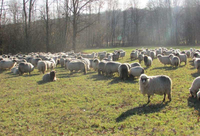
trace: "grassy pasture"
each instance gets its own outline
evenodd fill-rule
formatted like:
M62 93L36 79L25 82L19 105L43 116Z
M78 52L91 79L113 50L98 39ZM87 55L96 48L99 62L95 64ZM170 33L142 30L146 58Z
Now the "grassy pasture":
M0 71L0 88L0 135L117 135L185 135L199 135L200 121L200 102L193 98L190 98L189 89L194 78L200 75L197 71L191 64L191 57L187 65L181 64L180 68L171 68L171 66L164 66L156 58L153 62L153 66L145 70L146 75L158 75L162 74L167 75L173 80L172 99L170 103L166 97L166 102L162 103L163 96L155 95L151 98L151 102L145 106L147 102L147 96L143 96L139 90L138 79L122 81L117 74L111 77L98 76L97 72L91 70L85 75L82 73L76 73L70 76L70 72L59 66L56 68L58 81L47 83L42 82L42 76L35 69L30 76L26 74L20 76L11 74L10 71ZM118 61L122 62L132 63L129 57L130 53L134 48L123 48L126 52L126 57ZM116 48L108 49L85 50L84 52L94 52L105 51L113 52ZM190 48L184 47L179 47L181 50ZM143 61L141 66L145 67Z

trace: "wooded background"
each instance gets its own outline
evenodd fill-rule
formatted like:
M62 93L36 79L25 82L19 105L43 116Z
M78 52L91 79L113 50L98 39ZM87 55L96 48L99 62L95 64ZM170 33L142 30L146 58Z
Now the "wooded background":
M92 48L134 46L144 46L151 45L161 46L184 45L195 45L199 44L200 38L200 0L149 0L145 8L140 8L139 4L142 0L128 0L121 4L118 0L37 0L0 0L0 54L11 53L24 53L40 51L47 52L56 52L73 50L77 52L85 48ZM118 7L124 7L122 9Z

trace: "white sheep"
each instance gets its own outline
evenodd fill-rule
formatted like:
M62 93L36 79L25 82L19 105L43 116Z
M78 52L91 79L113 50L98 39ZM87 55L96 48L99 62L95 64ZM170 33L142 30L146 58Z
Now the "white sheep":
M177 67L180 65L180 61L179 57L175 56L172 54L170 55L169 56L171 63L171 65Z
M160 62L165 65L171 65L171 61L169 56L164 56L159 54L158 56L157 56Z
M2 70L9 69L9 70L16 65L16 60L1 60L0 63L0 69Z
M121 58L125 57L126 53L125 51L121 51L120 54L120 56Z
M131 52L130 57L131 61L138 58L138 51L134 51L136 52Z
M44 74L47 70L47 65L46 61L40 61L37 63L37 67L38 71L43 73Z
M98 70L98 66L100 62L100 60L98 59L94 59L92 63L92 67L95 71Z
M80 70L85 73L84 74L88 73L87 72L87 67L85 63L81 61L71 61L70 63L69 61L68 68L70 71L72 75L73 71L79 72L78 71Z
M155 59L156 55L155 51L151 51L150 53L150 57L153 59L151 60Z
M132 63L129 65L132 67L141 66L140 63L136 62Z
M65 67L64 66L65 59L64 58L60 58L60 61L61 67Z
M200 71L200 58L195 58L194 61L194 68L196 68L199 73Z
M150 96L155 95L153 94L164 95L163 103L165 101L166 93L168 96L168 98L171 102L171 92L172 82L170 78L170 77L164 75L152 76L147 76L146 74L142 74L140 77L139 84L139 89L143 95L147 94L148 96L148 104L150 101Z
M29 73L30 76L30 73L34 70L34 66L30 63L29 62L25 63L27 62L23 62L21 63L20 63L18 67L19 73L19 75L23 75L23 73Z
M106 76L110 75L116 72L118 72L118 68L120 64L121 66L121 63L117 62L107 62L105 66L105 68Z
M11 71L13 74L19 74L18 67L19 66L16 66L12 68Z
M152 64L152 58L148 56L144 56L144 62L146 67L150 67Z
M34 58L32 59L31 60L31 65L32 63L34 67L37 67L38 60L39 61L43 60L40 58Z
M140 66L134 66L136 67L131 67L130 70L130 76L133 76L133 78L138 77L140 77L141 74L144 74L144 68L143 68Z
M187 63L187 56L188 55L184 54L177 53L176 56L178 56L180 60L180 64L181 62L185 62L185 66Z
M144 54L139 54L138 59L140 64L144 59Z
M121 79L126 80L124 79L128 79L129 73L130 70L128 65L124 63L124 64L119 65L118 70L119 75Z
M105 66L107 62L108 61L101 61L98 65L98 75L102 75L100 74L104 75L105 71Z
M193 96L191 97L196 97L198 90L199 92L200 86L200 77L198 77L194 79L190 88L189 87L190 94Z
M44 82L56 81L56 72L55 71L51 71L51 72L44 75L42 79L43 79Z

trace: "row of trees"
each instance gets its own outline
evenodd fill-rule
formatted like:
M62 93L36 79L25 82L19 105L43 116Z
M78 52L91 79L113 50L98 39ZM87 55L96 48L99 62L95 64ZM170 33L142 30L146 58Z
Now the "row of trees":
M129 46L156 45L160 46L165 45L193 45L198 44L200 37L200 11L200 0L149 0L145 8L141 9L139 0L134 0L124 1L123 6L123 10L119 8L121 3L116 0L44 0L43 2L35 0L21 0L23 1L13 0L9 1L5 0L0 0L0 53L11 53L39 51L49 52L55 52L72 50L79 51L84 48L91 48L125 46Z

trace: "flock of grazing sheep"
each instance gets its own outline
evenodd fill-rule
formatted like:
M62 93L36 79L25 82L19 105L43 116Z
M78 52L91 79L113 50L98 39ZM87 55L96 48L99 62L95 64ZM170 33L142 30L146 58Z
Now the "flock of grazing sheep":
M118 73L121 79L125 80L131 77L134 78L139 78L139 88L142 94L147 94L148 98L148 104L150 101L150 96L156 94L160 95L164 95L163 103L165 100L166 95L168 95L168 98L171 102L171 96L172 80L167 75L147 76L144 72L144 68L140 64L143 60L146 67L150 67L154 59L158 58L160 62L165 65L170 65L173 67L177 67L183 62L187 65L187 58L191 57L194 63L194 67L200 72L200 51L192 48L189 50L182 51L178 49L169 49L162 47L153 50L147 49L137 49L131 52L130 57L131 60L139 60L139 63L136 62L131 64L125 63L115 62L121 58L125 57L126 53L123 49L116 50L112 53L102 52L87 54L78 53L70 52L61 52L53 54L51 53L44 53L40 52L36 53L30 53L27 55L22 54L10 55L2 55L0 58L0 70L10 69L12 73L22 75L25 73L31 73L36 67L39 72L44 74L42 80L45 82L56 81L56 72L52 70L59 64L64 68L70 71L71 73L80 71L87 75L87 70L93 69L98 72L99 75L104 75L108 76L114 73ZM192 96L200 99L200 77L197 77L193 82L190 89L189 89ZM50 72L46 74L44 73L49 70Z

